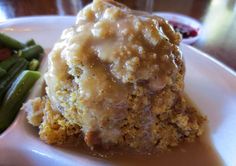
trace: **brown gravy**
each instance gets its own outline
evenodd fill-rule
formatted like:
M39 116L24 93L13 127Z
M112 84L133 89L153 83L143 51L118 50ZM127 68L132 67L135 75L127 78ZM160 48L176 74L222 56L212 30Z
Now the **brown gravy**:
M113 149L107 151L103 150L97 151L91 151L84 142L76 146L70 145L57 146L58 149L60 149L75 156L79 156L84 158L88 158L90 160L96 161L100 164L112 165L133 166L144 166L142 165L150 166L154 166L158 165L163 166L170 166L174 165L179 166L220 166L224 165L224 164L216 150L214 148L212 144L209 136L210 134L208 129L206 129L204 134L200 137L196 139L194 143L189 143L185 142L174 148L168 151L162 152L156 154L146 155L140 154L136 154L125 151L119 151L117 155L117 150ZM186 94L185 96L190 104L196 108L195 104L191 102L190 98Z
M57 146L58 149L60 149L75 156L81 156L90 160L96 161L100 164L112 165L133 166L144 166L142 165L150 166L154 166L158 165L163 166L170 166L174 165L179 166L220 166L224 165L224 164L216 150L214 148L211 142L210 137L209 129L206 129L203 135L195 140L195 142L189 143L187 142L183 143L176 147L168 151L162 152L156 154L146 155L140 154L136 154L125 151L119 151L117 155L117 150L113 149L107 151L103 150L97 151L91 151L88 147L82 140L77 146L73 145L69 145ZM185 93L185 98L188 100L189 104L197 108L196 106Z
M117 151L111 150L105 152L103 151L95 152L90 150L87 146L83 144L76 146L62 146L58 148L63 148L63 150L74 155L78 155L83 156L86 158L90 158L93 160L97 161L101 164L129 166L141 166L145 165L150 166L158 165L165 166L175 165L186 166L220 166L224 165L218 154L212 145L209 137L209 133L207 130L204 135L196 139L196 141L192 143L183 143L177 147L173 148L170 150L165 152L161 152L156 154L148 155L129 153L125 151L121 153L117 154L111 154L113 153L117 153Z
M155 154L147 155L127 152L126 150L118 150L112 149L108 151L105 150L91 151L85 143L81 140L78 146L72 145L67 145L57 146L58 149L60 149L75 156L81 156L90 160L96 161L100 164L109 165L136 166L158 166L156 165L165 166L175 166L173 165L180 166L220 166L224 165L224 164L219 155L211 143L209 129L206 127L204 134L191 143L185 142L181 144L176 147L164 152L160 152ZM189 104L197 108L196 106L185 93L185 98L188 100Z

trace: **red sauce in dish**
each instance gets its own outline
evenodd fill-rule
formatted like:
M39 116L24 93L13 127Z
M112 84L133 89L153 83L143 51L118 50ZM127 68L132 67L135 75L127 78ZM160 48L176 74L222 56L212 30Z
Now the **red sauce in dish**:
M192 27L188 25L173 21L168 21L173 27L177 33L178 32L181 33L183 38L185 39L187 38L194 37L198 35L198 30L193 28L194 27Z

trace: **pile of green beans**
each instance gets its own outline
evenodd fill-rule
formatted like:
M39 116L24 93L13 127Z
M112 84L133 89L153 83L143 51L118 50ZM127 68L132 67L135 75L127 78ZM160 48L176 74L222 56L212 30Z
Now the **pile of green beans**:
M6 35L7 34L0 33L0 49L7 49L8 53L10 49L10 54L6 55L2 55L0 50L0 134L10 125L15 118L19 110L29 91L40 77L40 72L37 71L40 63L41 56L44 52L43 48L39 45L38 46L32 38L24 44L11 37ZM1 52L4 53L4 51Z

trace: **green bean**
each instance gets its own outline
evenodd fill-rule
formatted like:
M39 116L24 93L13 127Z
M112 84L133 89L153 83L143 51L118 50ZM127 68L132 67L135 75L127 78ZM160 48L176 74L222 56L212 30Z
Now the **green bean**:
M39 60L35 59L32 59L29 64L29 70L33 70L31 71L37 70L37 69L39 66Z
M22 104L22 99L25 99L26 95L27 96L29 89L31 89L36 81L39 79L40 75L40 73L36 71L31 71L27 70L25 71L24 71L16 78L11 87L4 98L3 103L0 109L0 132L4 131L11 123L14 119L16 115Z
M4 70L8 71L13 64L15 64L18 58L17 56L11 56L11 57L1 62L0 63L0 68L4 69Z
M15 76L16 78L18 74L22 71L27 68L28 64L27 60L26 60L22 58L18 59L15 65L9 70L7 74L0 79L0 102L6 92L9 88L14 80Z
M2 33L0 33L0 43L1 43L7 47L10 48L18 50L24 48L24 44L20 42L15 39L11 38L11 37L6 35Z
M42 52L43 54L43 48L41 46L37 45L32 45L34 46L27 47L24 49L19 51L19 56L24 58L28 60L30 60L34 58L37 58Z
M27 41L26 44L28 46L36 45L36 42L32 39L31 39Z
M7 73L6 70L0 67L0 79L2 77Z

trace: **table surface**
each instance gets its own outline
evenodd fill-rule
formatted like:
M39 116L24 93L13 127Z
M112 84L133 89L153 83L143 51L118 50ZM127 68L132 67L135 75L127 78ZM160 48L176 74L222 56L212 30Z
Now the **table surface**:
M193 46L209 54L225 64L231 68L235 71L236 69L236 0L178 0L178 4L176 0L154 0L152 7L153 11L157 11L174 12L181 13L192 17L198 20L202 23L203 27L203 32L198 41L193 44ZM92 0L0 0L0 22L5 21L6 19L24 16L43 15L75 15L80 9ZM149 6L146 0L117 0L127 5L133 9L148 10Z

